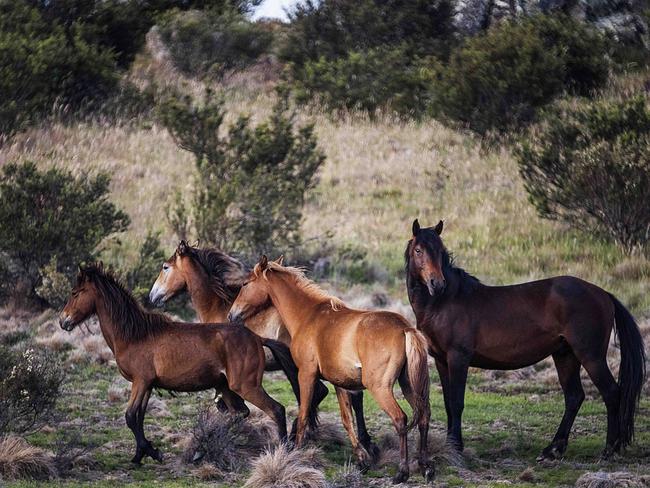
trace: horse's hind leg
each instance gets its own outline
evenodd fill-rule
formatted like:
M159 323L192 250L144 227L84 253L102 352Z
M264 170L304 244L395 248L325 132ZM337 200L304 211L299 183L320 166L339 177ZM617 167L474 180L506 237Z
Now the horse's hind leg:
M379 449L376 444L373 443L366 426L363 408L363 391L358 391L356 392L350 392L351 405L355 415L358 437L361 444L371 456L374 463L378 460L380 454Z
M580 378L580 362L571 351L553 354L553 359L557 370L560 383L563 390L565 401L565 411L563 417L556 433L550 445L546 447L538 458L538 461L558 459L563 456L567 448L569 435L576 416L585 397Z
M372 461L371 457L362 444L361 444L353 425L352 412L351 393L346 390L337 387L336 392L340 408L342 422L347 432L351 442L352 448L362 472L366 472Z
M618 452L620 448L619 429L619 411L620 389L611 372L604 356L600 359L583 361L582 363L590 377L602 396L607 410L607 432L606 445L602 455L603 458L608 458L613 452Z
M428 445L428 438L430 415L430 409L420 417L418 424L419 435L418 450L418 464L422 474L427 482L433 480L435 470L429 458ZM401 388L405 398L414 410L417 404L417 400L414 392L408 380L409 379L404 368L398 379Z
M400 442L400 462L397 474L393 478L393 483L401 483L406 481L409 477L408 447L407 438L407 417L395 399L392 389L392 384L381 386L367 386L369 390L381 408L388 414L392 421L398 435Z
M279 437L281 442L285 442L287 435L285 408L279 403L269 396L260 384L257 385L245 385L241 388L233 389L240 396L265 412L275 423L277 427Z
M221 390L222 400L223 400L228 412L232 414L237 414L243 416L245 419L250 413L250 409L246 405L243 399L238 395L228 388L226 387Z

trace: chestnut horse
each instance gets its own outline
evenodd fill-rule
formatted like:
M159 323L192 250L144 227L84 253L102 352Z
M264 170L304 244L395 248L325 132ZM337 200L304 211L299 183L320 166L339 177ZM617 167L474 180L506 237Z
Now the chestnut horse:
M231 306L249 272L240 261L214 248L198 248L190 245L185 241L181 241L173 255L163 263L162 268L150 292L149 299L155 305L161 305L187 289L200 322L220 322L225 321ZM291 338L276 309L269 303L267 307L261 309L253 316L247 318L245 325L259 336L276 339L289 347ZM378 457L378 448L372 443L366 427L363 415L363 392L354 392L351 399L356 421L359 439L362 444L374 458ZM317 407L327 394L327 388L319 380L315 391L309 421L310 428L315 428L317 424ZM290 371L287 367L286 372L297 399L299 400L299 391L297 371ZM267 362L267 370L274 367ZM295 423L291 435L295 435Z
M454 264L440 237L443 227L442 220L434 227L422 229L415 219L405 255L408 296L417 320L417 327L426 335L441 379L448 422L448 438L462 450L461 422L467 374L470 366L488 369L512 370L531 365L549 356L553 357L565 399L565 412L554 438L537 460L560 458L566 451L570 430L585 396L581 385L580 370L583 366L603 398L607 412L607 434L604 458L628 445L633 439L635 413L645 375L645 354L643 341L637 325L628 310L611 294L592 284L574 277L564 276L509 286L486 286ZM621 364L617 384L608 366L606 356L611 333L615 326L621 350Z
M286 347L274 341L264 341L244 327L230 324L217 324L201 325L173 322L164 315L145 311L126 289L99 264L80 269L76 285L60 316L60 326L69 332L90 316L97 314L102 333L116 360L119 370L123 377L133 384L126 412L126 422L136 438L136 451L132 461L138 465L145 455L162 462L162 455L145 436L143 428L144 417L152 389L159 388L174 391L192 392L214 388L232 391L261 409L276 423L280 440L286 439L286 420L284 407L268 395L261 385L264 368L263 343L271 348Z
M362 467L366 467L370 457L365 448L361 445L353 428L349 390L357 391L368 389L382 409L389 415L400 438L400 466L393 482L404 482L409 476L407 433L415 424L419 426L419 464L426 481L432 480L434 474L433 465L429 462L427 450L428 427L430 414L426 339L401 316L391 312L372 312L349 309L339 300L327 294L307 279L300 269L282 266L279 262L269 262L264 255L243 285L229 313L230 320L246 319L271 302L280 315L291 337L291 353L298 367L301 399L297 428L296 446L302 445L314 387L320 376L335 385L343 423L351 441L352 447ZM407 427L407 417L395 399L392 388L398 380L405 397L413 409L413 420Z

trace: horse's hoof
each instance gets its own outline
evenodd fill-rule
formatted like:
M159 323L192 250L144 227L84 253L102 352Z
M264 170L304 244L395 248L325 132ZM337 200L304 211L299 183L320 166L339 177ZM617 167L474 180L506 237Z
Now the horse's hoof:
M196 451L193 456L191 461L193 464L197 464L198 463L204 458L205 454L205 452L201 451Z
M603 451L600 458L602 461L606 461L610 459L615 453L616 452L614 448L610 446L607 446Z
M552 445L544 449L540 455L536 459L538 463L554 461L561 459L565 453L558 446Z
M144 457L140 454L136 454L131 460L131 464L132 463L137 466L141 466L142 464L142 457Z
M150 453L150 457L154 460L160 463L164 462L163 461L163 456L162 452L158 449L152 449Z
M409 477L409 473L404 471L398 471L398 473L394 476L392 480L393 484L397 484L402 483L407 481Z

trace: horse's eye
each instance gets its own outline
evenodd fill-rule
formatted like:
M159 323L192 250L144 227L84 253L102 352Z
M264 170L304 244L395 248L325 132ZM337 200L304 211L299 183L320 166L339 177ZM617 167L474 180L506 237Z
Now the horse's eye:
M420 248L415 248L415 253L417 254L421 254L421 252L422 252Z
M249 283L250 282L245 282L242 284L242 288L248 285Z
M168 264L164 264L163 266L163 270L166 271L168 270L170 266Z

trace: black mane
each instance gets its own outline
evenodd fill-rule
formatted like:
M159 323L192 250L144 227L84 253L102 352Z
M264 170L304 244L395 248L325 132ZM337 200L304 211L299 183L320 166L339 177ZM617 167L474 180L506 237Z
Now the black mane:
M430 256L436 256L441 252L441 262L443 275L448 282L453 275L456 279L458 284L455 294L468 294L472 292L481 284L480 280L454 264L454 255L446 249L439 236L433 229L427 228L422 228L417 236L418 242L424 247ZM417 283L414 284L409 272L411 239L408 244L405 251L405 268L407 279L407 286L412 287L418 286ZM446 288L444 293L448 293Z
M126 287L115 277L111 271L105 271L102 266L90 265L81 271L79 279L88 278L96 287L103 300L105 308L117 329L118 337L127 342L135 342L157 334L166 328L172 321L163 314L145 310Z
M210 284L212 291L227 303L232 303L238 294L246 276L247 270L243 263L215 248L200 248L188 246L187 250L188 254L201 266L210 278Z

